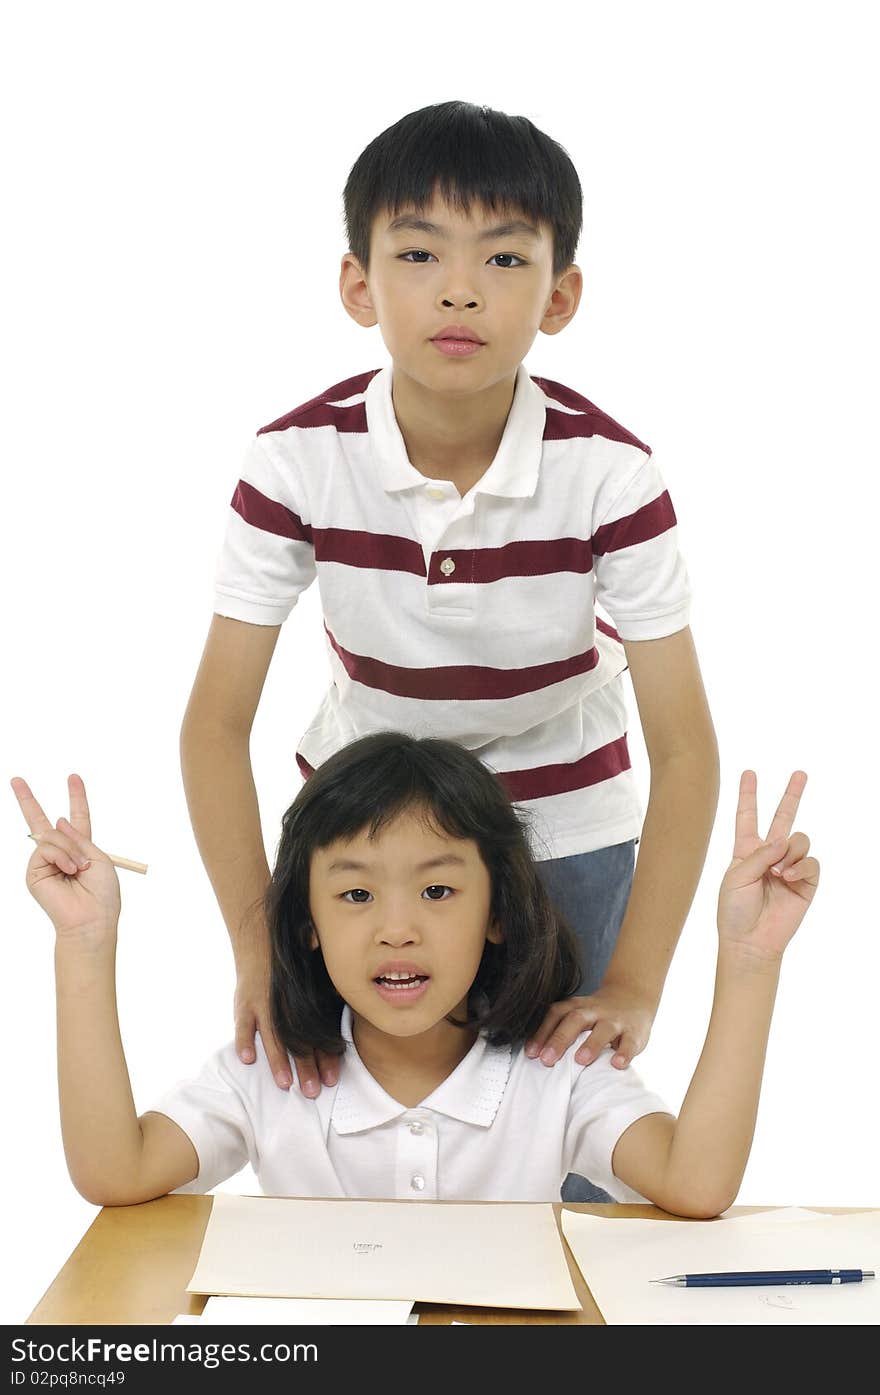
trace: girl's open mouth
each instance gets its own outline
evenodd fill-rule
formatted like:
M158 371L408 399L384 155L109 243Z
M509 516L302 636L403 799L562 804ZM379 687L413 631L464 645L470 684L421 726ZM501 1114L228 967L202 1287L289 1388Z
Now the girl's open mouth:
M430 980L429 976L417 974L390 974L380 976L373 980L376 989L385 1001L397 1003L409 1003L419 998L424 992Z

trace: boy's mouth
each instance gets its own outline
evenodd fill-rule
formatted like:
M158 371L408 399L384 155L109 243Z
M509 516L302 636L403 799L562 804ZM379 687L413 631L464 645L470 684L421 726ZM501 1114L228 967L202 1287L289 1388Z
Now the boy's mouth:
M430 341L440 352L449 357L466 357L475 354L484 345L476 341L464 339L442 338L435 338Z
M447 340L471 342L478 344L484 344L475 331L464 325L445 326L432 338L432 342Z

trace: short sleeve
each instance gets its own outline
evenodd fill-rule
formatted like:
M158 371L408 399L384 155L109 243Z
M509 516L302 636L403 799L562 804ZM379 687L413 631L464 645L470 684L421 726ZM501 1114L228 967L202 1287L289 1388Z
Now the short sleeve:
M621 1202L644 1202L645 1198L615 1177L611 1160L617 1143L629 1126L649 1113L670 1113L663 1100L648 1090L632 1066L619 1070L610 1065L612 1050L607 1047L591 1065L582 1067L573 1061L574 1046L570 1068L578 1073L572 1084L565 1138L565 1169L587 1178Z
M199 1159L199 1173L193 1181L177 1189L180 1193L204 1193L241 1170L248 1162L256 1163L256 1152L253 1123L245 1094L236 1078L234 1047L228 1046L210 1058L196 1077L178 1082L152 1106L152 1111L164 1114L180 1127L193 1144ZM243 1069L256 1070L252 1065Z
M685 628L689 622L690 588L685 565L679 551L677 521L670 496L651 457L646 456L593 531L592 542L596 600L610 617L622 640L659 639Z
M231 502L226 531L218 561L215 582L215 613L254 624L279 625L287 619L301 592L309 586L316 576L312 530L295 464L257 436L246 455Z

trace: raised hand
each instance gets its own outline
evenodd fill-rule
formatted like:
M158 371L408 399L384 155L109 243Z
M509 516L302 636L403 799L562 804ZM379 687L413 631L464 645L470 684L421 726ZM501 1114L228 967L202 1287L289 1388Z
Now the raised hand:
M749 769L741 775L732 862L722 882L718 904L718 931L723 944L740 946L764 958L778 959L795 933L815 893L819 878L819 863L808 855L810 841L804 833L791 833L807 777L803 771L794 772L776 810L765 840L758 835L757 776Z
M84 783L77 774L68 777L70 819L59 818L54 828L24 779L13 777L11 785L30 830L38 839L27 867L26 878L28 889L53 922L58 935L68 937L88 932L108 937L114 933L120 910L120 894L117 874L109 858L91 842L91 822Z

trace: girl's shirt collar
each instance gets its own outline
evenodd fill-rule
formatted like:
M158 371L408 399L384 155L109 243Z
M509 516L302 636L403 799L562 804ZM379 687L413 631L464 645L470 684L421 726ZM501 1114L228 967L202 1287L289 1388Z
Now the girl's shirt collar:
M322 1115L329 1108L327 1121L339 1135L373 1128L405 1115L415 1122L421 1115L433 1112L486 1128L492 1124L502 1100L510 1072L513 1053L511 1046L491 1047L482 1033L469 1052L450 1075L415 1109L410 1109L391 1097L369 1073L358 1055L352 1039L351 1010L346 1004L342 1011L341 1032L347 1048L341 1062L339 1082L333 1090L323 1089L316 1103L323 1106Z

